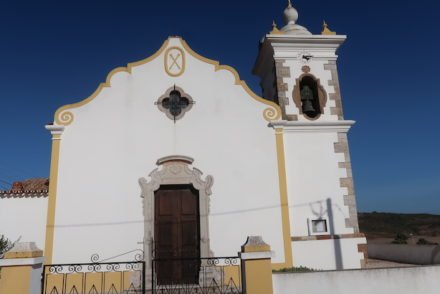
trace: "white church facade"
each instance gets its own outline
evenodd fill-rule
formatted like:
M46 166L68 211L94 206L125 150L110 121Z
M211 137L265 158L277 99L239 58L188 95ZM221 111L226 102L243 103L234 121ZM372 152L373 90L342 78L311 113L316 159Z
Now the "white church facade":
M46 126L53 136L48 198L31 198L48 204L37 218L44 214L45 225L39 238L29 223L14 227L14 222L0 223L0 231L19 231L25 241L36 241L42 247L48 264L89 262L91 257L99 255L100 259L128 260L141 251L148 267L152 258L165 258L234 256L248 235L260 235L272 247L272 269L302 266L322 270L362 268L365 264L366 240L359 230L347 135L354 121L344 119L336 61L336 52L347 36L333 34L326 26L322 34L314 35L296 23L298 12L289 4L285 11L286 25L280 29L275 28L261 40L253 72L261 79L262 95L255 94L231 67L199 55L180 37L170 37L155 54L145 59L114 70L91 96L77 103L63 106L55 114L53 124ZM29 201L6 196L0 199L0 206L7 207L7 201Z

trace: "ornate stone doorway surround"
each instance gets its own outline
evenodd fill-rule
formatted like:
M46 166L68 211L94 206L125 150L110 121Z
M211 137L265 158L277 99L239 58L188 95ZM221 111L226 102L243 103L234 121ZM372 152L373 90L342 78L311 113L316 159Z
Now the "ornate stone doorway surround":
M201 257L209 257L212 255L210 250L209 231L208 219L209 213L209 197L212 193L211 188L213 184L213 177L209 175L203 180L202 177L203 173L197 168L192 166L194 159L190 157L178 155L173 155L158 159L156 163L157 167L149 174L150 180L149 181L145 178L140 178L139 183L141 187L143 202L144 226L144 259L146 263L147 284L151 276L151 262L154 255L154 211L155 207L154 198L155 191L159 189L161 185L192 185L199 193L200 225L200 249Z

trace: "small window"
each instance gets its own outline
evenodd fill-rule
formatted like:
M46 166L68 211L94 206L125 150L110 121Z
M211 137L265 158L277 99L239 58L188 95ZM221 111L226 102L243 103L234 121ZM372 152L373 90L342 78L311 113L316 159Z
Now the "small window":
M327 225L327 221L323 219L318 219L320 220L313 220L311 221L312 227L312 232L315 234L326 233L328 232Z
M175 122L184 116L185 113L189 111L194 103L193 99L180 88L174 85L174 86L168 89L165 94L164 94L154 103L158 106L159 110L165 113L167 117L171 119Z

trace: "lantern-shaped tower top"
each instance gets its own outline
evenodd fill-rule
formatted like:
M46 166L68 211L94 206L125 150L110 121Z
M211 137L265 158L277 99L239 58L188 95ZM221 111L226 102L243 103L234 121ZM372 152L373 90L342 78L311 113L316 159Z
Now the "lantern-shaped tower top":
M297 24L296 23L298 19L298 12L293 6L291 2L291 0L288 0L288 5L284 11L284 17L285 25L281 30L283 33L291 35L311 35L311 33L304 27Z

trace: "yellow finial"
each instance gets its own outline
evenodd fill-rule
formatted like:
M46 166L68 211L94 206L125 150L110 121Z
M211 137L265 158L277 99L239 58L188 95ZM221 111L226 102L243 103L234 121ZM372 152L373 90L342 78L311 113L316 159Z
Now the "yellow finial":
M323 29L321 33L323 35L336 35L336 32L332 31L328 28L328 25L324 19L323 24Z
M282 34L282 32L277 28L277 24L276 24L275 20L273 20L272 27L272 32L271 30L270 34Z

